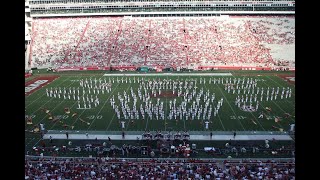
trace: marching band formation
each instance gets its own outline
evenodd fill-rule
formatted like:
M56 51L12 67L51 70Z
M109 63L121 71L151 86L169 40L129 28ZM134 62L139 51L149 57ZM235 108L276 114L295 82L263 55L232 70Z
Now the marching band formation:
M87 78L79 80L79 87L57 87L46 88L46 96L56 98L67 100L73 100L77 101L78 109L89 109L99 106L102 98L104 94L108 94L111 108L113 109L117 118L121 124L123 130L125 127L125 122L129 120L133 121L142 119L155 120L173 120L177 122L184 120L199 120L204 121L205 129L208 129L213 118L216 117L224 102L224 97L217 98L215 92L220 87L215 85L224 85L224 90L235 98L234 102L237 107L244 111L250 112L257 111L261 102L265 101L281 99L286 99L292 97L292 89L288 87L279 87L257 86L258 82L263 81L263 79L245 77L241 78L229 77L191 78L159 79L161 78L132 77L118 77L100 78ZM112 94L112 84L118 83L118 85L125 84L130 84L129 88ZM161 99L165 94L167 97L169 93L170 99ZM260 113L259 118L263 118L263 113ZM209 89L207 86L214 87Z

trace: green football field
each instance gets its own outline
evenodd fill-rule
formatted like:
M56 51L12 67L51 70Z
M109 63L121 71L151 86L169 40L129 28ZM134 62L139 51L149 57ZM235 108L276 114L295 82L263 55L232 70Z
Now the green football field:
M77 73L55 73L59 77L53 81L25 97L25 105L26 113L25 126L27 131L32 130L40 123L44 123L46 130L71 130L84 132L91 131L122 131L120 121L125 121L125 131L165 130L212 131L277 131L279 127L285 131L289 130L291 124L295 122L295 88L293 84L274 74L260 73L256 72L256 74L245 72L231 72L231 76L210 76L196 75L192 74L183 76L179 74L175 74L171 76L164 74L160 76L148 76L151 74L146 74L142 76L131 76L119 74L112 74L113 76L104 76L104 73L87 73L83 74ZM181 104L183 97L171 96L172 88L165 89L161 89L162 95L166 92L167 96L163 97L150 98L151 103L155 105L158 98L163 104L164 120L158 119L154 115L150 118L147 114L143 120L140 113L139 119L124 118L121 108L121 104L118 98L118 93L123 97L125 92L129 94L130 102L126 103L131 110L133 106L133 99L131 95L131 90L137 97L136 108L140 111L140 105L144 101L138 97L138 89L143 77L143 82L153 81L160 82L169 81L184 82L188 81L188 85L193 81L193 84L188 91L192 92L195 88L198 95L202 88L204 94L208 92L211 99L213 92L215 99L209 103L215 108L219 99L223 98L223 104L215 117L212 112L210 119L196 118L192 121L191 117L175 120L169 120L169 102L176 99L176 106ZM264 93L266 93L267 87L276 89L279 87L279 94L276 101L269 98L266 102L265 94L263 99L259 104L258 110L244 111L235 104L235 100L238 95L236 89L234 94L225 90L226 79L231 79L230 87L235 87L234 81L240 79L239 89L243 79L257 81L257 87L264 88ZM80 80L85 80L86 78L88 82L101 79L101 83L107 82L111 87L111 92L107 93L107 91L94 94L92 87L89 95L99 99L99 105L83 108L83 96L86 97L90 88L86 88L80 87ZM77 90L79 86L80 109L77 98L74 100L71 92L71 98L64 99L61 92L61 97L48 97L46 91L47 90L58 88L69 90L69 88ZM280 97L283 86L286 90L289 87L292 91L291 97L281 99ZM120 120L111 105L110 100L113 96L115 100L115 105L119 106L121 112ZM49 76L45 74L39 74L25 81L31 81L36 78ZM200 106L205 106L203 94L200 98ZM189 87L185 88L183 83L181 90L183 94ZM188 109L191 105L195 98L185 105ZM212 79L221 80L219 84L214 84ZM205 121L210 122L208 130L205 127ZM27 120L32 118L32 125L27 124ZM239 96L244 95L243 89L241 89ZM70 113L65 112L65 108L70 108ZM261 113L265 113L263 118L258 118ZM121 78L127 79L127 82L121 82ZM289 113L289 117L285 117L285 113ZM257 97L260 102L260 92ZM294 76L293 72L287 76ZM252 102L254 108L256 102ZM140 83L136 82L139 77ZM85 95L83 95L83 89L85 90ZM211 77L212 82L208 83ZM267 106L271 111L266 110ZM280 120L275 123L275 119ZM148 88L147 92L152 91ZM49 113L44 112L48 109ZM117 77L120 81L118 84ZM249 105L248 101L245 105ZM202 82L206 80L205 84Z

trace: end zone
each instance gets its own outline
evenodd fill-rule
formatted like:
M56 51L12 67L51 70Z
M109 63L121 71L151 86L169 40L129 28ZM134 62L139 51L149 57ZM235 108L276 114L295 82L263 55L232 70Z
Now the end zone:
M60 76L45 76L43 77L38 77L31 80L25 83L25 95L27 96L31 94L37 90L48 84L58 78Z

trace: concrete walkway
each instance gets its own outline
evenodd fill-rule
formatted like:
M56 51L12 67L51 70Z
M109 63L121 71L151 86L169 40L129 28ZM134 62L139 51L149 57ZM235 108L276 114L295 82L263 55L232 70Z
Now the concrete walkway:
M288 135L237 135L234 139L232 135L213 135L211 139L209 135L190 135L190 140L194 141L209 140L216 140L214 141L221 140L231 140L229 139L237 140L264 140L268 139L269 140L273 139L278 140L292 140L292 138ZM69 139L74 140L93 140L96 138L99 140L108 140L108 136L109 137L113 140L136 140L137 138L142 139L142 135L126 135L124 139L123 139L121 135L109 135L93 134L89 134L88 137L84 134L73 134L69 133ZM50 139L50 135L53 139L67 139L65 134L54 134L46 133L43 138L46 139Z

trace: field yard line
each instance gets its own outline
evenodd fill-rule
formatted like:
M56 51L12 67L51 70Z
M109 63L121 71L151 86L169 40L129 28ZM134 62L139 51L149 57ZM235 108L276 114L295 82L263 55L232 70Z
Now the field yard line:
M218 89L219 89L223 96L226 100L226 101L233 112L236 117L237 117L236 113L235 112L229 103L228 99L227 99L222 91L219 86L220 85L217 85ZM242 124L240 120L240 119L237 118L240 123L241 126L244 130L245 132L246 130Z
M58 121L56 121L50 128L50 130L55 126ZM76 101L70 108L70 110L73 106L74 108L74 105L78 102ZM78 116L79 118L82 113ZM63 99L62 103L64 101ZM54 108L55 109L57 106ZM65 112L64 115L66 114ZM60 102L60 104L61 104L61 103ZM73 124L72 123L72 125L73 125Z
M76 125L76 122L80 119L81 115L88 109L84 109L80 114L80 115L77 116L77 118L71 125L72 127L75 123ZM77 102L77 101L71 106L73 107Z
M131 123L130 124L130 120L133 120L129 118L129 121L127 127L125 127L125 131L127 131L128 128ZM130 84L126 90L127 93L130 86L131 88L131 86ZM129 99L130 97L130 93L128 93ZM133 104L132 102L132 106L133 108ZM130 101L133 102L133 101L134 100ZM128 77L128 79L129 79L129 78Z
M278 104L273 101L270 102L273 102L278 108L279 106L279 109L283 111L284 113L288 113L284 111ZM292 117L289 117L292 122L295 122ZM290 102L286 100L288 102L286 103L292 104ZM267 85L264 81L263 83ZM270 79L272 80L271 77Z
M269 76L265 76L270 79L274 82L282 87L286 87L280 84L276 81L275 81L271 78ZM292 95L295 95L295 93L292 93Z
M149 115L146 119L146 122L145 131L147 131L148 122L149 118ZM152 119L153 115L153 113L151 117ZM152 102L152 104L153 104L153 103ZM149 130L150 132L150 129Z
M165 118L165 130L166 132L167 120L166 122L167 116L168 115L166 115L168 111L167 108L167 97L165 97L166 99L166 105ZM168 79L168 76L167 77Z
M217 113L219 119L222 126L225 132L225 128L223 124L219 115L219 113ZM204 86L207 88L207 85ZM212 122L212 127L213 125L213 121ZM213 119L214 121L214 118L212 118Z
M119 86L119 82L118 84L115 88L110 94L108 98L103 105L99 111L96 115L96 116L97 118L97 116L101 111L110 98L111 96L117 88ZM88 131L90 127L91 127L94 122L96 118L95 118L91 123L87 130Z
M218 117L220 121L224 131L226 130L221 120L219 113L217 113Z
M44 94L38 98L34 100L29 104L26 106L24 107L27 108L28 107L36 101L46 95L47 94ZM60 83L59 85L63 83L69 79L72 77L70 77ZM46 86L50 84L56 80L60 78L56 78L56 79L46 85ZM42 89L41 87L40 89ZM48 100L48 102L49 102L49 101ZM42 107L42 106L41 105L41 107Z
M262 126L262 125L258 119L254 116L252 112L249 111L250 113L259 124L261 128L265 131L267 130ZM235 78L234 75L233 77Z
M80 117L86 109L85 108L83 112L82 110L82 114L81 112L79 116L77 116L78 118L70 125L72 126L77 122ZM70 109L75 106L75 105L77 102L76 100L75 102L71 107ZM51 128L53 128L57 122L55 123L54 124ZM81 97L82 97L85 95L83 94ZM66 114L66 113L65 112L65 114Z
M249 111L250 113L259 124L261 128L265 131L267 131L265 129L259 121L253 114L253 113Z
M110 122L107 127L105 131L107 131L108 130L110 125L114 118L116 114L115 112L114 115L112 117Z
M262 126L262 125L258 119L254 116L252 112L249 111L250 113L259 124L261 128L265 131L267 130Z
M273 101L272 101L278 108L279 106L279 109L285 113L286 113L278 104ZM289 117L292 122L296 122L290 117Z
M186 132L186 124L185 126L186 122L185 124L186 119L183 120L184 124L184 129ZM192 121L190 119L187 121Z
M185 123L186 120L187 119L183 120L184 124L184 129L186 132L186 121ZM191 115L190 118L188 121L191 121ZM189 76L189 79L191 79L191 76ZM191 100L189 101L192 101L192 97ZM191 107L190 106L190 108L191 108Z
M266 108L261 104L263 103L259 104L263 107L264 110ZM279 125L283 128L283 127L280 123ZM270 112L267 113L270 115Z
M39 138L39 140L31 147L35 147L42 139L43 138Z
M32 138L31 139L25 146L29 145L35 138L34 137Z
M63 99L60 103L51 110L50 109L51 112L59 106L61 106L59 105L65 101L65 99ZM45 119L46 115L45 114L44 118L41 118L43 119L38 122L39 124ZM42 105L39 109L34 112L33 114L39 110L40 109L42 109L40 108L44 105ZM72 85L74 83L71 83L68 87ZM48 102L49 102L52 100L50 99ZM52 97L52 99L53 99L53 98Z
M147 129L148 122L149 118L149 115L146 119L145 132Z

